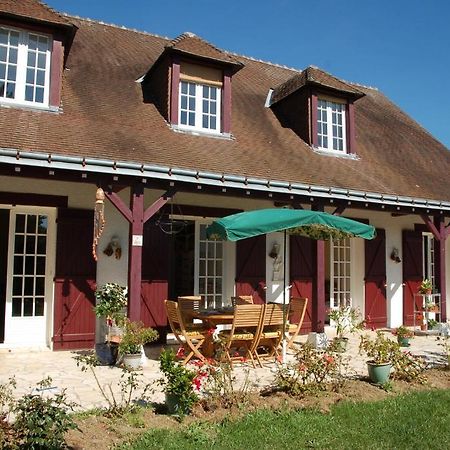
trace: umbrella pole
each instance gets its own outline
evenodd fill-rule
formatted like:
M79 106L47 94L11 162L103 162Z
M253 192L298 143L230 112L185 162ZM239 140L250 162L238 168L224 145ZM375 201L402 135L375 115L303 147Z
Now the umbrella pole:
M283 258L284 263L283 272L283 328L282 351L282 364L285 365L286 363L287 344L286 339L286 325L287 321L286 306L286 271L287 263L286 265L287 245L287 233L285 228L284 233Z

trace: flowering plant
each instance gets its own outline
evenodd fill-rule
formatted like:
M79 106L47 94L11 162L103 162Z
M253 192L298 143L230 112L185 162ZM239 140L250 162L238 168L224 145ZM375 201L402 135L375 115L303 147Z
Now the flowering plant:
M364 322L358 309L350 306L342 305L337 308L331 309L329 311L329 317L334 323L336 327L336 338L343 338L346 333L351 333L364 328Z
M421 284L419 288L419 293L424 294L430 294L432 290L432 284L431 280L428 279L424 279Z
M403 325L402 325L396 329L395 328L392 332L392 334L400 338L410 338L414 337L414 332Z
M364 351L370 359L370 362L377 364L385 364L392 363L400 349L399 344L391 339L385 337L383 333L377 332L376 339L371 339L368 335L361 336L360 347L359 345L360 352Z

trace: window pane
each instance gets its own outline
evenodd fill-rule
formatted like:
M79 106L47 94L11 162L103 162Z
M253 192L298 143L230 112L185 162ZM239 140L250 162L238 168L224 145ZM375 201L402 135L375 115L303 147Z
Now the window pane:
M34 293L34 277L25 277L24 290L24 295L33 295Z
M29 254L35 254L36 246L36 238L37 237L28 235L26 239L26 253Z
M24 316L28 317L33 316L33 298L25 298L24 301L24 309L23 316L26 317Z
M36 90L36 94L35 101L39 103L43 103L44 99L44 88L40 87L37 87Z
M34 68L36 65L36 53L34 52L28 52L27 65Z
M36 298L35 301L35 316L43 316L44 314L44 298Z
M0 46L0 61L5 62L7 61L7 47Z
M10 45L17 47L18 46L19 38L19 33L17 32L11 31L10 34Z
M181 111L180 116L180 123L184 125L188 124L187 123L187 112L185 111Z
M21 214L17 214L16 217L16 223L15 227L16 233L23 233L25 229L25 215Z
M37 221L37 217L34 215L28 215L27 218L27 232L30 233L35 233L36 231Z
M202 126L204 128L208 128L208 117L207 115L203 115Z
M0 82L0 96L4 97L2 96L4 96L5 88L5 84L4 82Z
M17 60L18 50L14 48L10 48L9 53L9 59L8 57L9 62L13 64L17 64Z
M16 81L16 66L12 65L11 64L8 68L8 80L12 81Z
M23 257L21 256L15 256L14 259L14 274L22 274L23 272Z
M12 317L20 317L21 315L21 303L22 303L20 298L14 298L12 302Z
M33 101L33 98L34 90L32 86L26 86L25 93L25 100L28 101Z
M181 99L181 108L183 109L187 109L187 98L186 96L182 96Z
M0 44L5 44L5 46L8 42L8 32L6 30L2 29L0 29Z
M35 74L35 70L33 69L28 68L26 72L26 83L30 84L34 84Z
M37 248L37 254L45 255L46 253L46 237L44 236L40 236L38 237Z
M207 100L203 100L203 113L208 113L209 111L209 102Z
M217 128L216 123L216 117L212 116L210 122L210 127L211 129L215 129Z
M18 235L16 235L15 238L15 245L14 250L16 254L20 254L24 253L24 236Z
M5 79L6 75L6 64L1 64L0 62L0 79Z
M181 93L183 94L187 94L188 87L186 82L181 82Z
M25 274L30 275L34 275L35 271L35 257L33 256L26 256L25 261Z
M9 98L14 99L15 97L15 83L9 82L6 86L6 97Z
M211 88L210 97L212 100L216 100L217 96L217 89L215 88Z
M45 257L39 257L39 255L36 259L36 274L40 275L44 275L45 273Z
M191 97L189 97L189 110L194 111L195 111L195 98Z
M41 234L46 234L48 225L48 220L47 216L39 216L38 221L38 233Z
M195 113L189 113L189 125L194 126L195 124Z
M47 38L43 36L39 36L38 41L38 50L42 52L46 52L48 49L48 40Z
M35 50L37 47L37 40L38 42L37 36L33 35L30 35L29 38L29 45L28 43L29 49Z
M36 277L36 285L35 294L38 295L44 295L45 291L45 278L43 277Z
M22 277L14 277L13 280L13 296L23 295L22 294Z

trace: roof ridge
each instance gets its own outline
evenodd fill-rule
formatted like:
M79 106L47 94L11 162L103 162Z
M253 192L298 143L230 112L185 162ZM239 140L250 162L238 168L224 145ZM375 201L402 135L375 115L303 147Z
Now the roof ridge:
M291 67L285 65L264 60L254 57L249 56L226 50L223 50L223 52L227 53L233 56L244 58L252 61L261 63L269 65L280 68L286 69L300 73L304 70Z
M60 12L46 3L45 1L41 0L37 0L38 4L39 3L45 8L53 14L54 14L62 18L64 17L64 14Z
M105 22L97 19L93 19L88 17L82 17L74 14L70 14L65 12L58 13L64 17L76 19L82 21L93 23L100 25L138 33L143 35L150 36L171 41L172 39L167 36L163 36L158 34L145 31L112 23Z

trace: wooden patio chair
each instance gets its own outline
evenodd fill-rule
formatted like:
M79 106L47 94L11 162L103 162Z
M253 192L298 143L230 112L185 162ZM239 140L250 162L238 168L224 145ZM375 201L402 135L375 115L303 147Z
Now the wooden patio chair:
M231 297L231 302L233 307L237 306L235 305L250 304L254 304L253 297L252 295L241 295L239 296L235 296Z
M233 361L243 360L241 355L237 356L230 353L234 350L245 349L245 354L251 361L254 367L256 367L252 351L254 341L259 335L260 329L264 314L264 305L240 304L236 305L231 330L224 330L219 333L219 337L223 341L224 351L226 357L233 368Z
M174 301L165 300L165 303L168 320L172 331L176 339L185 350L186 356L182 363L184 366L194 356L206 363L206 359L200 351L201 347L205 340L208 332L207 328L203 328L188 326L186 326L178 303Z
M262 368L261 358L267 358L279 355L278 350L283 337L283 305L279 304L266 304L260 332L258 337L253 344L252 353L254 354L260 365Z
M293 345L296 338L300 332L304 319L308 302L308 298L298 297L294 297L290 299L289 310L289 322L287 326L287 331L289 335L289 339L287 343L286 349L289 350Z
M192 313L199 310L204 304L204 299L200 296L178 296L178 302L179 308L184 320L185 326L200 329L205 326L201 323L194 323L194 318Z

